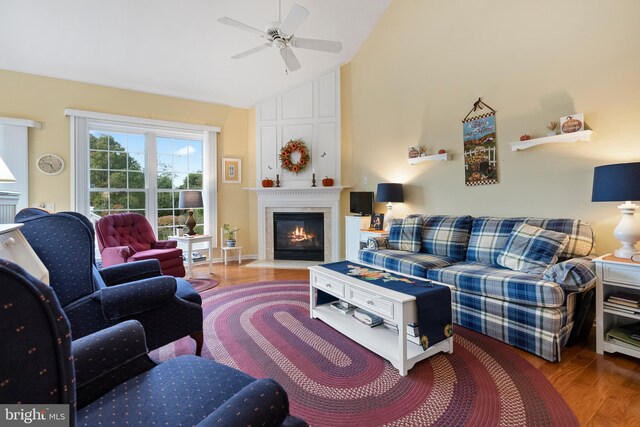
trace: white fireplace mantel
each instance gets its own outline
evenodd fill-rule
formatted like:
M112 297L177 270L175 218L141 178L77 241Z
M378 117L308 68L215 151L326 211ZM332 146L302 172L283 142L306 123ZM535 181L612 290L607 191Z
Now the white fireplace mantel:
M328 209L330 213L325 224L325 236L330 236L330 259L325 258L325 262L338 261L340 255L339 236L340 194L343 189L350 188L343 186L333 187L294 187L244 188L247 190L256 192L258 197L258 255L261 260L269 259L267 247L268 238L267 233L267 210L282 208L290 211L297 208L302 209L317 208Z

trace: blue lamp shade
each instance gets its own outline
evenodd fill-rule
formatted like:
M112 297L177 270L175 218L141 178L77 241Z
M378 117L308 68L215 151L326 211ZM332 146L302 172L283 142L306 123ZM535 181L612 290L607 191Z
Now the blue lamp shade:
M636 201L640 200L640 161L633 163L627 163L607 165L595 167L594 172L592 195L592 202L607 202L630 201Z
M179 204L178 208L183 209L188 209L201 208L204 206L203 203L202 192L198 190L186 190L179 193Z
M403 187L402 183L379 183L377 187L376 198L376 202L404 202Z

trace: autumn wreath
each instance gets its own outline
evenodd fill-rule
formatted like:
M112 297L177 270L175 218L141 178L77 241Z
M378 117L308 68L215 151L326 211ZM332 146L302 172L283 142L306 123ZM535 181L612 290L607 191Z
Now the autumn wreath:
M280 155L281 168L293 173L297 173L303 170L308 163L310 158L307 148L303 141L298 139L298 140L289 140L286 145L281 148ZM292 156L295 152L299 153L299 158L296 163L292 160Z

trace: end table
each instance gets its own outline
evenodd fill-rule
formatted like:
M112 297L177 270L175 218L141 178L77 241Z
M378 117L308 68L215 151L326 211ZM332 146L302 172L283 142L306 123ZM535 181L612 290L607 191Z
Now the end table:
M168 239L177 241L180 243L186 243L187 245L186 257L187 269L187 278L192 278L192 265L207 262L209 266L209 274L212 274L212 264L213 260L212 255L212 247L213 243L212 239L212 235L195 235L191 236L186 235L182 236L169 236ZM208 255L207 260L193 262L192 258L193 248L193 243L207 242L208 246Z

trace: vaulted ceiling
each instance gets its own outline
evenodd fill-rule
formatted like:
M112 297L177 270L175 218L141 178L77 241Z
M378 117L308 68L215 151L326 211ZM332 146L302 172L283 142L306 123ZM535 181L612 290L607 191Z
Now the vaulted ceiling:
M278 0L0 0L0 69L10 70L151 93L247 108L265 98L317 75L327 69L350 61L392 0L281 0L282 18L296 2L311 13L294 34L299 37L335 40L342 42L343 50L338 54L293 48L302 66L298 71L286 73L283 61L276 48L269 48L242 59L229 59L234 55L266 42L259 35L218 23L218 18L227 16L261 30L267 23L278 20Z

